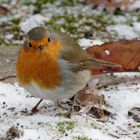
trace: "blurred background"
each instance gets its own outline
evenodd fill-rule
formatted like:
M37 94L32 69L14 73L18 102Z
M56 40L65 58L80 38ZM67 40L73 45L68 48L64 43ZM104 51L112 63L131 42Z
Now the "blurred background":
M99 44L103 42L112 41L122 39L136 39L140 37L140 0L29 0L1 0L0 7L0 68L0 76L4 75L8 73L14 73L14 65L18 50L17 48L19 48L23 42L25 34L32 28L38 26L44 26L47 28L53 28L58 31L64 32L68 34L72 37L76 39L82 46L88 46L91 42L92 46L94 43Z
M83 38L96 39L100 39L104 41L108 41L113 40L126 38L127 39L131 39L139 37L140 34L138 33L137 26L139 26L139 31L140 31L140 25L139 25L140 19L140 0L69 0L71 1L65 0L29 0L31 1L25 0L1 0L0 7L0 32L1 36L0 41L0 45L4 46L5 45L18 44L22 40L23 34L27 32L31 28L35 26L44 25L47 27L51 26L53 28L58 31L65 32L71 36L77 39ZM120 33L124 31L131 31L131 34L127 33ZM120 28L122 29L120 32Z

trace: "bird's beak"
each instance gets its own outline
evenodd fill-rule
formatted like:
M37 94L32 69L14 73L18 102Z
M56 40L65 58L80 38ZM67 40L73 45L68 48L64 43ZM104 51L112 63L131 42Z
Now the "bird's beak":
M44 50L44 45L41 45L38 47L41 52L45 51Z

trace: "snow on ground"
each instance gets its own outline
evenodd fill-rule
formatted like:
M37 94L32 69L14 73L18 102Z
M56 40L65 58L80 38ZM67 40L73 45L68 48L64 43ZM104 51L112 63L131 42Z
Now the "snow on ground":
M129 39L129 40L138 38L140 33L139 34L139 30L137 31L135 30L139 29L140 25L140 23L134 23L136 24L132 25L132 27L129 25L125 25L119 24L121 25L117 24L119 25L111 25L107 27L107 29L109 32L114 31L118 34L119 38L122 38Z
M128 9L130 10L139 9L140 7L140 0L135 0L135 2L130 5Z
M133 119L128 117L128 112L131 108L136 107L140 107L140 101L139 103L140 95L140 83L137 84L127 83L109 86L107 89L101 89L100 93L105 95L105 98L108 105L107 109L116 115L112 118L106 118L102 121L91 117L84 114L80 115L75 115L70 119L60 117L55 115L59 112L53 110L52 107L48 107L50 103L48 100L43 101L40 106L40 111L34 115L30 113L31 108L36 104L39 99L33 97L22 88L16 83L12 85L7 83L0 83L0 127L0 139L6 137L6 133L11 126L16 126L24 134L18 139L23 140L53 140L58 140L56 139L65 140L103 140L114 140L119 138L121 140L136 140L140 139L139 124L134 121ZM140 23L134 22L132 27L127 25L112 25L107 27L107 30L116 32L120 38L124 38L128 39L137 38L139 35L140 27ZM33 27L37 26L43 23L45 19L39 15L34 15L36 16L31 17L20 24L23 31L26 32ZM101 40L97 39L89 40L91 39L80 39L78 43L84 48L94 45L98 44L99 45L103 43ZM39 18L42 22L37 22ZM120 74L119 76L124 76L124 74ZM29 24L33 22L35 24Z
M108 139L112 139L112 138L108 136L99 130L94 130L90 124L91 123L87 124L88 120L85 120L88 118L77 116L73 116L72 120L54 116L48 115L48 111L46 110L42 110L36 114L32 115L23 114L19 111L25 111L28 106L29 111L33 105L37 102L37 99L32 97L26 98L29 94L27 93L20 87L17 84L13 85L8 84L0 83L0 94L1 109L2 107L0 114L1 114L0 123L0 136L4 136L6 130L13 125L18 127L22 130L24 134L21 138L21 140L25 140L29 139L36 140L40 137L41 140L42 140L63 139L67 138L70 139L77 136L89 136L89 138L96 138L96 139L105 137ZM75 127L66 132L68 136L59 130L57 123L64 122L64 121L73 122L75 126ZM14 111L11 111L10 108L15 108Z
M132 119L128 117L127 113L131 108L140 106L140 101L139 103L140 95L140 83L136 84L125 83L116 85L108 86L108 89L101 89L100 92L105 95L106 102L111 106L107 107L110 112L117 114L112 118L106 118L104 123L96 119L86 115L75 115L70 119L62 117L55 116L56 112L51 107L45 108L51 103L47 100L43 101L43 102L40 106L40 111L35 114L30 114L31 109L39 99L30 96L30 94L25 91L22 87L19 87L17 83L13 85L6 83L0 83L0 109L1 107L0 114L0 136L5 138L6 131L12 126L16 126L19 130L23 132L23 136L20 137L20 140L28 140L26 139L35 140L58 140L56 139L65 140L80 140L77 138L85 138L85 140L90 140L88 139L97 140L115 140L118 136L122 140L131 140L135 139L138 140L140 137L139 128L137 128L138 124ZM128 74L120 74L117 76L123 76Z
M88 47L90 47L94 45L100 45L104 43L104 42L98 39L93 40L89 39L82 38L84 39L79 39L78 42L81 47L85 49Z
M114 114L113 118L109 117L102 120L100 120L91 117L84 114L79 115L75 115L70 119L62 117L56 116L59 111L54 111L50 101L45 100L41 103L39 112L35 114L30 113L31 108L36 104L39 99L33 97L17 84L0 83L0 140L6 137L6 133L11 126L17 127L23 134L17 139L24 140L78 140L115 140L119 138L121 140L140 140L140 134L139 130L140 125L131 118L128 117L128 112L131 108L136 107L140 107L140 83L133 83L133 81L130 83L126 83L108 86L106 89L100 89L100 93L105 95L105 100L108 105L106 108ZM68 25L64 18L59 18L65 13L73 13L73 21L77 15L78 18L79 13L83 13L88 15L92 17L94 15L98 17L99 11L91 10L91 7L83 6L65 8L56 6L59 1L54 5L48 4L43 10L41 14L31 15L22 19L19 26L22 31L26 33L32 28L38 26L44 25L46 21L47 22L55 15L62 15L55 19L57 24ZM108 23L105 31L118 33L114 38L125 39L132 39L140 37L140 22L136 20L136 16L124 16L120 15L116 16L112 16L108 15L114 20L116 24L112 24ZM80 39L79 44L84 48L94 45L98 44L99 45L103 43L102 41L97 39L98 37L95 36L91 39ZM87 32L97 32L95 31L91 31L92 28L89 28L89 26L81 25L87 21L86 16L80 20L78 20L74 26L78 30L73 32L78 35L77 31L81 32L82 31L87 30ZM28 10L22 6L17 10L17 14L14 16L4 16L0 21L5 21L9 20L17 15L22 17ZM137 3L132 4L130 9L139 8L140 1L137 0ZM105 19L102 17L107 17L107 14L101 17L106 23L110 18ZM13 37L8 33L5 39L10 39ZM91 26L94 22L97 27L95 20L90 19ZM129 18L133 20L129 23L131 24L126 24ZM117 74L118 77L126 75L127 74ZM105 35L107 32L103 32L100 36ZM19 15L23 10L23 14ZM109 35L107 34L107 37L111 37ZM135 77L135 73L133 76Z
M38 26L43 26L45 21L48 20L46 18L39 14L37 14L35 15L30 17L26 20L22 22L21 22L20 26L22 31L26 33L31 29Z

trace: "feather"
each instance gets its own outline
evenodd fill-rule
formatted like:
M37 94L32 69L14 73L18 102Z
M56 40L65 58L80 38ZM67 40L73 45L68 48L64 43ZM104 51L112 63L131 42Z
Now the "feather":
M95 67L97 68L98 67L102 67L100 66L105 65L111 67L120 67L120 65L106 61L101 60L92 58L93 57L89 55L86 51L82 49L79 45L74 39L63 33L60 33L53 30L47 30L47 32L50 38L54 40L60 40L63 46L61 52L60 57L70 62L71 63L76 65L72 65L72 69L75 70L91 69Z

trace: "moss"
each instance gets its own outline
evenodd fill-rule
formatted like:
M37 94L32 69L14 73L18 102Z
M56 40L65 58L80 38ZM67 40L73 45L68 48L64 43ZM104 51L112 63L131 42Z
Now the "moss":
M15 18L11 20L10 23L10 30L13 34L13 36L14 34L13 39L18 40L22 40L22 36L19 34L21 33L20 26L19 27L21 20L21 18Z
M57 124L57 128L59 132L64 133L67 131L71 130L75 127L75 123L71 121L64 121L62 122L58 122Z
M74 139L72 140L93 140L91 139L86 136L77 136L72 138Z
M63 6L75 6L81 3L82 2L84 1L82 0L63 0L61 4Z
M106 89L108 88L108 85L102 85L97 87L98 90L103 88Z
M15 18L11 20L11 23L17 25L19 25L21 20L21 18Z
M38 123L39 127L46 127L47 126L50 130L54 130L53 129L52 125L48 122L38 122L37 125Z
M137 21L140 22L140 14L138 14L137 17Z
M92 128L97 129L97 125L94 123L92 123L90 124Z
M22 3L27 6L31 6L31 4L34 8L33 13L35 14L36 13L40 13L44 5L48 3L52 3L52 5L55 0L40 0L30 1L26 0Z
M24 0L19 4L27 6L29 14L41 13L43 15L50 18L48 22L46 22L46 26L50 25L52 27L56 30L58 31L62 31L62 29L68 34L76 39L85 37L93 39L93 37L96 38L100 39L104 41L107 41L119 39L118 33L114 31L107 31L106 28L107 26L112 25L118 24L116 20L118 16L115 15L106 11L98 11L91 9L87 7L87 11L82 10L81 8L78 12L77 7L81 6L82 7L85 0L69 0L71 1L63 0L58 1L54 0L35 0L27 1L29 0ZM15 18L10 21L8 27L8 31L14 35L13 39L18 40L22 40L23 38L23 32L21 32L19 25L21 21L22 17L18 18ZM120 24L123 24L132 25L133 21L138 22L140 21L140 13L138 12L134 12L128 13L126 12L120 15L126 20L119 20ZM54 12L54 14L51 8L52 6L58 8L56 7L60 8L58 13ZM71 8L75 10L71 12L70 13ZM6 2L2 0L4 3L8 3L8 1ZM61 10L62 8L62 13L60 12ZM52 13L49 12L51 11ZM121 14L116 14L119 15ZM3 42L2 40L1 43Z
M5 40L5 39L0 37L0 45L5 45L5 46L9 45Z
M140 124L138 125L135 126L135 127L140 129Z
M43 122L42 122L38 122L37 124L41 126L43 126L47 124Z
M12 32L19 32L20 30L19 23L20 25L21 19L22 18L16 18L14 19L13 19L10 21L11 27Z
M55 15L52 17L48 23L51 26L56 30L59 31L61 31L62 28L68 33L72 36L76 38L83 37L85 37L85 35L87 32L90 33L101 32L99 31L103 30L109 25L115 24L112 19L112 15L106 16L105 13L101 14L103 13L92 15L87 15L83 12L74 14L72 13L68 13L66 10L64 14L65 15ZM77 34L74 33L76 32ZM61 21L63 22L60 22Z

